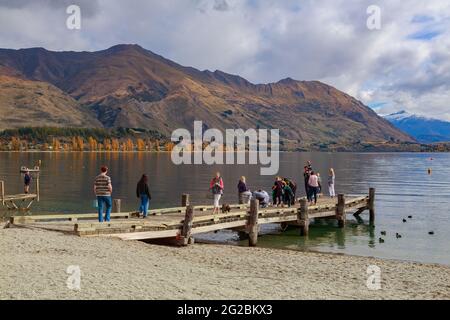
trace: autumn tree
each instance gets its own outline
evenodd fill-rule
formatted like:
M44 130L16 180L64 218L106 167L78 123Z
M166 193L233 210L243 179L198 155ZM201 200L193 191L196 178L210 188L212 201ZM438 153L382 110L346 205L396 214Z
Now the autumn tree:
M112 151L112 144L110 139L105 139L103 145L104 143L104 147L105 151Z
M133 151L134 149L134 145L132 140L131 139L127 139L125 143L125 150L123 151Z
M61 146L61 145L58 139L57 138L53 138L52 147L54 151L59 151Z
M82 137L78 136L76 139L77 141L78 149L79 151L83 151L84 149L84 141Z
M20 151L21 149L21 142L19 138L13 137L12 136L11 143L11 149L14 151Z
M89 137L88 140L89 149L90 151L94 151L98 150L98 143L96 139L92 137Z
M118 139L112 139L111 144L111 150L114 151L120 151L120 143Z
M170 152L173 151L174 147L175 146L173 142L169 142L167 143L166 143L165 147L166 151Z
M136 141L137 146L137 150L140 151L145 151L146 149L145 141L142 139L137 139L137 143Z

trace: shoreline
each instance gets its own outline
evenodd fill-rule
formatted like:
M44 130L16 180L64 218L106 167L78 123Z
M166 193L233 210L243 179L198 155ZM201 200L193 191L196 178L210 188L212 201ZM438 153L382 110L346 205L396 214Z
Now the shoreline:
M350 150L346 151L324 150L304 150L300 151L292 150L291 151L285 150L280 150L279 153L342 153L349 154L347 153L364 154L437 154L450 153L450 150L442 151L433 151L429 150L423 151L401 150L394 151L390 150L370 150L366 151L356 150L352 151ZM89 150L81 151L54 151L32 150L22 151L4 150L0 150L0 153L41 153L58 154L81 153L87 153L110 154L153 154L170 154L172 151L87 151ZM223 151L224 154L229 153L237 153L240 151ZM249 154L249 151L244 152ZM192 153L196 153L194 150Z
M362 258L382 260L384 261L396 263L410 263L427 265L439 267L443 267L450 268L450 264L439 263L433 262L427 262L412 260L405 260L392 258L388 258L378 257L371 255L360 255L348 253L343 253L326 251L322 251L310 249L301 248L297 249L286 247L269 247L257 245L260 249L274 250L287 251L298 252L308 254L331 255L340 256L344 256L352 258ZM217 241L201 240L196 240L196 244L206 245L223 246L232 246L241 247L245 248L247 246L234 245L236 244Z
M0 254L2 258L0 262L0 299L210 299L224 300L229 299L281 299L285 300L312 299L450 299L450 266L390 260L341 254L233 246L222 244L198 244L185 248L153 245L142 242L129 242L107 238L81 238L49 231L17 228L4 229L0 223ZM69 290L66 283L70 274L66 273L68 266L79 266L81 271L81 291ZM367 267L377 265L381 270L381 290L369 290L366 284L368 276Z

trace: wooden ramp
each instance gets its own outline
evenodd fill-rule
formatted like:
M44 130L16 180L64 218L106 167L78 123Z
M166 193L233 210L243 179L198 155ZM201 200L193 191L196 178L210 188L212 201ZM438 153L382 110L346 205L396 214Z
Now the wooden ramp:
M149 215L146 219L138 218L138 212L116 213L111 214L112 221L107 223L96 222L97 214L69 214L38 216L15 216L10 219L10 224L14 226L30 227L63 232L80 236L114 237L126 240L139 240L169 238L177 238L183 246L193 241L192 235L227 229L248 233L250 245L256 245L259 225L270 224L294 225L299 227L303 236L308 234L310 220L320 218L337 219L339 227L344 227L347 213L358 215L366 210L370 211L370 221L374 222L374 208L375 190L371 188L368 196L348 196L340 195L334 199L325 197L320 199L317 205L309 206L306 199L300 199L296 205L291 207L272 207L260 209L257 201L253 200L250 205L230 205L231 212L212 215L213 206L189 206L188 195L183 195L183 206L179 207L150 210Z

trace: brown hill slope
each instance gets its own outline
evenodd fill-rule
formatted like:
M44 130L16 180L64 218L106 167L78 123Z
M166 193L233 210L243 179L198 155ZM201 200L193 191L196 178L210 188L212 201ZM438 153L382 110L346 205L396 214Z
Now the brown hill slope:
M184 67L135 45L119 45L106 50L92 53L82 52L52 52L42 49L0 50L0 65L16 71L26 78L51 83L70 95L86 108L94 112L98 120L106 127L135 127L153 129L169 135L174 128L191 128L194 120L203 120L205 127L224 128L279 128L282 137L292 145L305 147L312 143L329 143L348 144L359 140L382 141L392 140L413 141L410 137L395 128L369 108L347 94L320 82L310 82L287 79L271 84L255 85L242 78L221 72L199 71L193 68Z
M51 84L43 82L26 80L14 77L0 75L0 130L11 128L16 128L28 126L35 127L43 126L64 127L101 127L101 123L78 105L78 102Z

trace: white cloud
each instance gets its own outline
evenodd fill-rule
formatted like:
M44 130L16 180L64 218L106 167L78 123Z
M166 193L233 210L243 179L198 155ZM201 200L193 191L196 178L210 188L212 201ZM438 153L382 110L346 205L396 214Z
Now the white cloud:
M135 0L61 1L47 0L37 1L0 1L0 46L14 48L40 46L55 50L98 50L120 43L137 43L176 62L202 69L219 70L240 75L254 82L273 82L286 77L302 80L321 80L353 95L367 103L381 105L379 111L384 113L405 109L410 112L450 119L450 2L446 0L377 0L306 0L302 1L250 0L167 0L163 1ZM82 7L83 22L81 31L70 31L65 28L65 4L72 2ZM382 28L378 31L371 31L366 28L367 8L372 3L382 8Z

